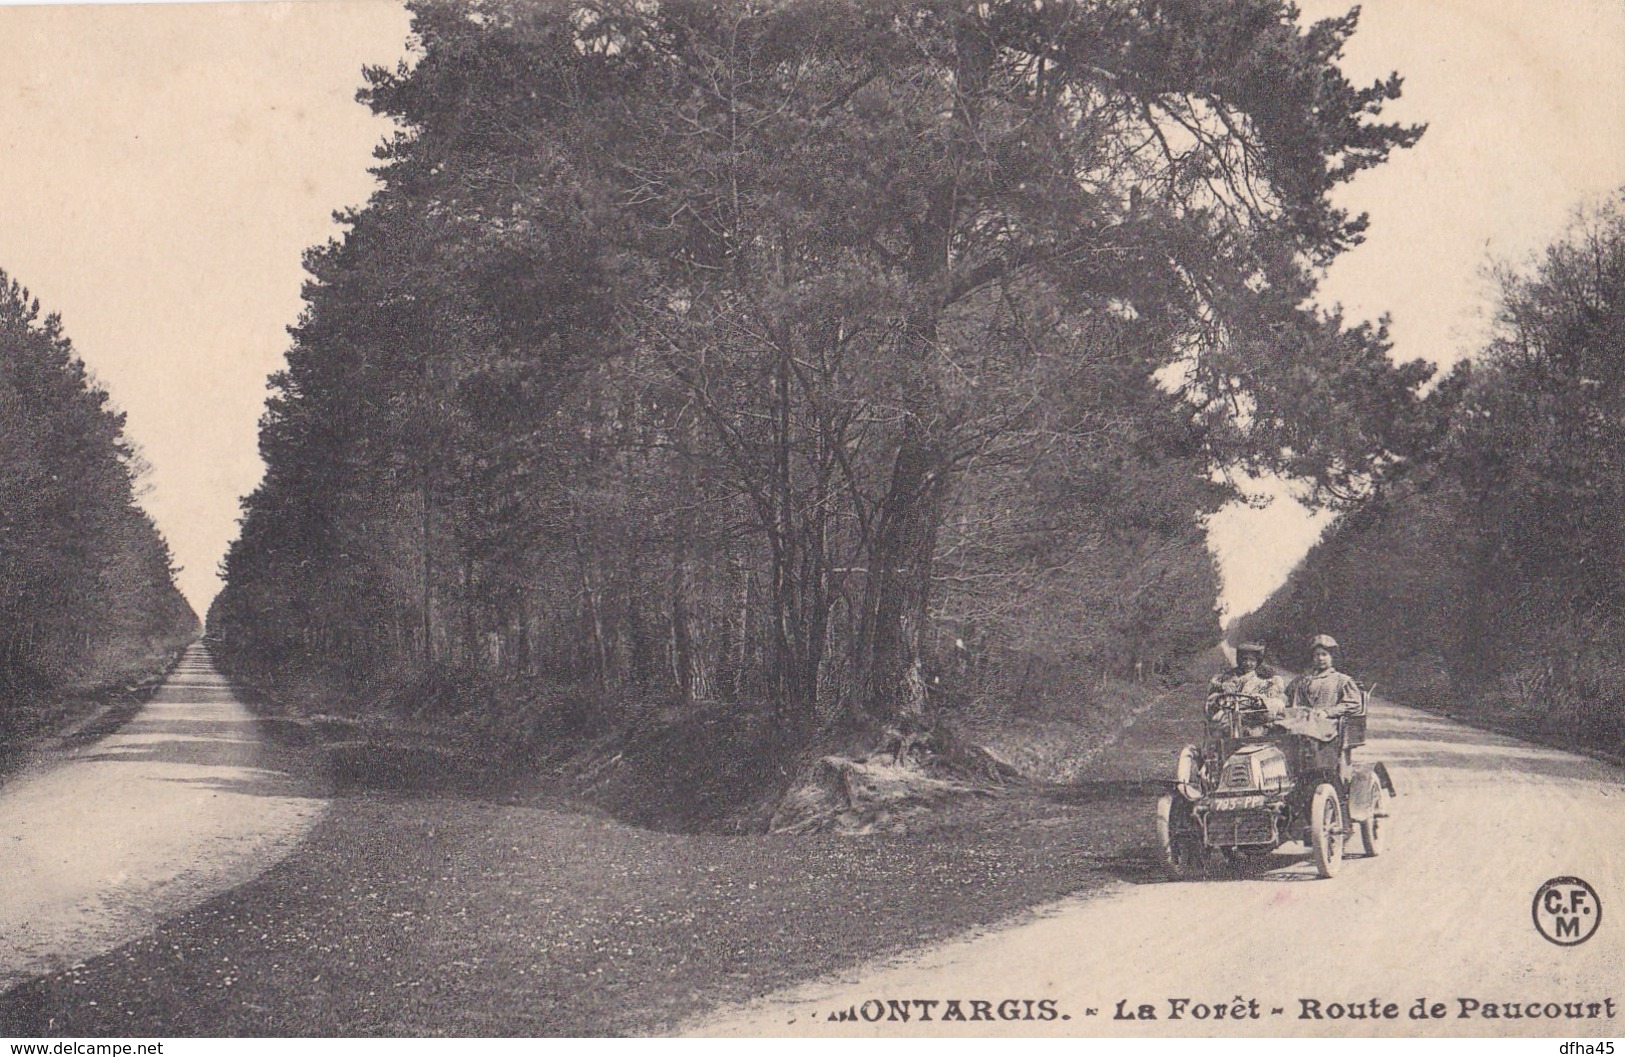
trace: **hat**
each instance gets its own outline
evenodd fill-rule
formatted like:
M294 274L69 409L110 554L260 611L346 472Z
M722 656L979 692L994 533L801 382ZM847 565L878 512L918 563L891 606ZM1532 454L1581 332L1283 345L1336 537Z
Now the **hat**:
M1312 650L1316 648L1324 648L1328 650L1335 650L1339 648L1337 641L1329 635L1321 634L1314 637L1310 644Z
M1262 657L1266 651L1266 647L1262 644L1254 642L1255 643L1244 643L1236 647L1236 653L1238 657L1244 654L1254 654Z

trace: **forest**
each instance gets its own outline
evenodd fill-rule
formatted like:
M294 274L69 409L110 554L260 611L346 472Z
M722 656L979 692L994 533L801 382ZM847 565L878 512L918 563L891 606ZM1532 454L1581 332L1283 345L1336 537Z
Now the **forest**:
M169 548L137 500L144 463L124 431L124 420L78 358L58 316L46 313L19 281L0 271L0 752L15 740L48 727L61 712L63 697L125 687L159 674L199 629L197 618L175 587Z
M1339 508L1363 504L1427 442L1426 363L1394 364L1385 330L1318 307L1314 288L1326 265L1361 241L1367 219L1337 207L1332 192L1424 133L1380 119L1401 78L1354 86L1337 65L1358 13L1305 26L1280 0L1162 0L1147 4L864 0L558 3L416 0L412 61L367 71L359 99L399 129L378 151L378 189L333 241L308 251L305 305L260 428L266 478L250 497L207 625L217 655L236 676L285 694L481 716L517 744L569 723L704 707L757 718L792 742L827 731L918 728L956 710L1066 697L1078 708L1111 680L1157 680L1221 637L1203 519L1233 495L1232 471L1282 472Z
M1436 439L1427 454L1361 510L1335 524L1275 598L1242 623L1242 633L1292 644L1307 627L1335 629L1355 669L1387 687L1395 697L1598 745L1619 745L1625 728L1625 477L1625 196L1616 193L1607 204L1586 211L1535 260L1499 268L1494 337L1430 393Z

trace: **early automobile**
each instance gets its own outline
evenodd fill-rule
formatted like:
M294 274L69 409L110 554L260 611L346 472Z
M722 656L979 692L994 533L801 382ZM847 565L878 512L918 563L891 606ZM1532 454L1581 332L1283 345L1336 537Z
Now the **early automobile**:
M1313 723L1276 720L1261 697L1223 692L1208 698L1203 744L1185 746L1178 755L1173 791L1158 800L1158 830L1164 862L1175 877L1189 877L1202 871L1213 854L1235 861L1265 855L1290 842L1302 843L1312 855L1320 877L1336 875L1352 838L1357 834L1366 857L1383 853L1393 784L1384 763L1354 763L1353 752L1365 743L1367 693L1362 690L1359 711L1334 719L1319 719L1321 729L1304 732Z

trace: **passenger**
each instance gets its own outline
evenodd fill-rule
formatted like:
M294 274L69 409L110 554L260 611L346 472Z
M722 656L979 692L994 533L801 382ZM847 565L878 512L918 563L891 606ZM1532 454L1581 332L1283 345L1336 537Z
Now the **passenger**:
M1340 646L1330 635L1316 635L1311 644L1311 670L1293 681L1287 691L1288 712L1281 725L1294 732L1307 735L1323 741L1336 737L1336 720L1340 717L1358 713L1363 707L1363 695L1353 678L1335 669L1335 655Z
M1251 695L1262 699L1269 711L1272 720L1281 718L1286 706L1284 683L1264 661L1266 647L1257 643L1244 643L1236 648L1236 666L1225 673L1213 677L1209 686L1210 696L1225 693Z

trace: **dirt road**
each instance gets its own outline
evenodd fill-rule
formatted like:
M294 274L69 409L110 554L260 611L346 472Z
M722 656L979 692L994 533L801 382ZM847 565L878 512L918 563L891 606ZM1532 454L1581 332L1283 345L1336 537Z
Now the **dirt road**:
M325 802L279 764L278 753L263 741L249 712L233 696L201 645L190 647L171 676L134 720L118 733L68 757L29 772L0 788L0 992L24 978L71 965L151 930L158 921L252 877L270 865L318 819Z
M942 1034L1205 1035L1384 1034L1617 1036L1625 1018L1625 789L1620 768L1471 729L1412 710L1385 705L1372 711L1372 741L1361 758L1387 760L1398 788L1387 850L1379 858L1347 860L1338 877L1320 881L1301 859L1279 854L1248 874L1224 873L1194 882L1124 883L1102 896L1057 903L1025 923L782 993L687 1026L691 1035L863 1035ZM1535 931L1531 903L1542 882L1564 874L1586 879L1599 894L1607 916L1591 939L1577 946L1556 946ZM1128 1015L1148 1006L1157 1019L1118 1019L1119 1001ZM966 1019L983 1013L989 1020L948 1020L951 999ZM1583 1019L1547 1019L1573 1008ZM1042 1000L1052 1001L1055 1019L1045 1021ZM1146 827L1153 826L1153 804L1146 802Z

